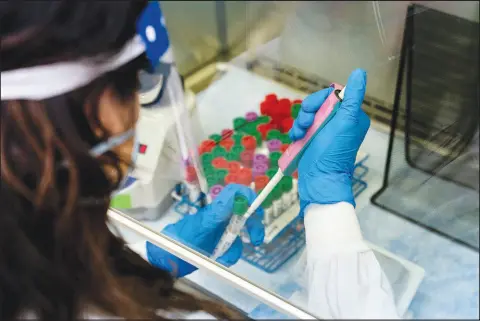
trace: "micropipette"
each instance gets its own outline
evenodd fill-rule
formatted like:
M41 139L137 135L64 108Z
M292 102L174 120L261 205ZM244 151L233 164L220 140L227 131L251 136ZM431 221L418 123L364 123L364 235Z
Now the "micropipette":
M344 97L345 87L341 88L339 84L331 84L334 90L327 98L317 112L312 125L308 130L304 138L294 142L289 146L281 157L278 162L279 169L269 182L252 203L244 215L240 217L234 216L230 222L226 230L222 236L213 253L212 258L214 260L223 255L229 248L237 236L247 220L258 208L278 183L280 182L284 175L291 175L297 169L299 161L303 154L315 137L328 122L337 112Z

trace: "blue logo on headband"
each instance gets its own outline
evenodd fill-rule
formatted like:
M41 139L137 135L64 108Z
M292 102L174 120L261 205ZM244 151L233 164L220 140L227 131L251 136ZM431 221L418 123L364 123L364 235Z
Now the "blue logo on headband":
M158 1L149 1L149 3L137 21L137 34L140 35L146 47L146 54L151 64L153 69L155 69L163 55L165 54L169 47L168 33L164 24L164 19Z

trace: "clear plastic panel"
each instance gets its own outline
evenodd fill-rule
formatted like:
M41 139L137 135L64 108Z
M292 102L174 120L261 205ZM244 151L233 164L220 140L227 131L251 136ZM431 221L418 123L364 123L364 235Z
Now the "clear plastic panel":
M232 152L235 145L244 149L253 143L240 137L251 136L257 147L255 153L265 155L271 162L274 149L267 141L276 139L288 146L286 135L299 102L309 94L333 83L345 84L352 69L361 68L368 72L367 94L363 107L372 119L372 126L357 157L354 187L360 224L392 286L399 316L478 318L478 251L471 252L432 230L439 229L445 234L465 240L478 236L478 122L470 122L474 138L460 151L443 146L441 140L435 139L436 121L428 121L431 109L440 104L451 106L463 103L452 98L456 92L477 96L477 100L467 100L471 107L451 108L452 119L478 117L478 65L472 64L471 70L458 80L466 86L450 86L449 96L440 97L427 108L420 104L412 105L410 115L398 105L418 87L399 87L410 79L410 84L417 85L418 74L407 73L408 52L418 54L422 46L406 36L414 31L405 27L413 19L423 26L422 45L429 44L431 59L445 59L445 64L455 64L434 50L458 53L455 40L470 48L465 57L479 56L475 33L465 34L456 25L478 24L478 1L463 2L456 5L452 2L420 1L414 2L388 1L256 2L245 2L245 16L230 14L228 22L236 27L227 31L228 35L239 37L241 26L245 26L247 50L229 63L217 64L215 78L206 89L196 95L183 90L179 75L173 69L167 79L163 96L158 103L142 110L145 116L145 139L149 140L154 156L149 164L151 180L137 187L135 200L115 206L160 233L164 227L189 215L198 215L216 196L219 189L231 182L241 183L256 189L251 162ZM275 293L291 304L315 316L315 307L308 307L308 284L305 280L305 235L303 221L298 218L298 196L295 190L296 179L294 175L290 194L285 191L275 199L281 200L280 209L268 219L263 218L266 232L265 244L255 247L243 232L240 236L244 244L241 260L229 269L255 285ZM457 194L435 201L435 215L427 211L432 205L425 194L442 189L446 175L450 184L474 184L469 175L477 175L477 185L469 188L467 206ZM452 231L438 226L439 208L445 211L463 211L477 226L466 230ZM299 315L287 315L252 298L246 313L253 318L295 318ZM427 171L436 156L459 159L469 147L471 152L467 168L461 160L443 176L437 171ZM288 104L288 113L274 118L261 108L262 103L274 96ZM394 188L388 204L372 205L370 199L383 185L384 193L389 193L387 185ZM210 256L213 249L188 241L193 256L199 253ZM449 26L451 42L443 42L434 33L445 24ZM249 181L227 177L237 169L249 168ZM214 294L231 299L232 287L217 285ZM423 132L416 126L411 133L404 128L408 117L412 122L423 121ZM427 213L400 215L395 212L415 207L424 209ZM433 82L423 84L433 97L440 87ZM195 282L207 284L201 272L188 277ZM405 156L406 150L418 163L414 172ZM234 287L242 301L250 299L239 286ZM396 113L401 123L394 133L392 118ZM454 131L448 131L456 140L468 139ZM455 296L452 304L445 304L445 297ZM454 273L455 284L449 278L449 273ZM439 73L441 79L454 80ZM420 180L421 174L432 179ZM278 130L271 135L264 130ZM167 22L176 17L166 15ZM461 202L465 208L454 207ZM415 143L408 143L406 135ZM389 166L397 170L393 175ZM420 187L425 193L416 192Z

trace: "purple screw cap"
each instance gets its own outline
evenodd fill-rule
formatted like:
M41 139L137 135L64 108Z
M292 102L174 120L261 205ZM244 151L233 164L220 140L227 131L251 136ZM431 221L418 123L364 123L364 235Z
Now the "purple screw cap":
M214 198L222 191L223 187L224 186L219 185L215 185L210 188L210 195L212 196L212 200Z
M248 122L256 120L258 116L257 113L253 112L248 112L245 117L245 118Z
M268 140L267 145L268 149L270 152L279 151L282 145L282 143L279 139Z
M268 169L268 165L266 164L255 164L253 167L252 173L253 177L260 176L260 175L264 175L265 173Z
M267 164L268 166L269 161L268 157L266 155L262 154L255 154L253 160L254 164Z

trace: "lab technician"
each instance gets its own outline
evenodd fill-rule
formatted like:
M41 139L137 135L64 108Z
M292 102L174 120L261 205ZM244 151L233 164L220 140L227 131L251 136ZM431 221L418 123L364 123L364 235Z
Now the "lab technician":
M121 185L135 161L135 124L139 116L138 71L146 67L152 52L136 38L139 20L145 19L146 1L38 1L27 2L13 0L0 2L1 38L1 127L0 296L0 320L7 320L28 317L44 320L73 320L80 317L171 318L204 314L218 318L236 318L237 314L220 303L198 298L175 287L175 279L195 271L194 267L149 243L143 243L136 253L108 229L107 218L110 197ZM305 221L309 280L309 306L312 313L331 318L397 318L390 286L375 257L363 240L355 213L355 203L352 191L352 174L356 154L369 126L369 118L360 108L365 93L366 76L364 71L356 70L350 76L341 108L307 150L299 163L299 196ZM234 195L243 194L252 202L255 196L249 188L231 184L206 208L165 228L165 233L210 255L230 218ZM332 89L325 89L307 97L290 133L293 140L301 138L312 123L314 114ZM252 243L261 244L264 236L260 211L246 223ZM236 263L241 256L242 244L239 238L219 261L228 266Z

